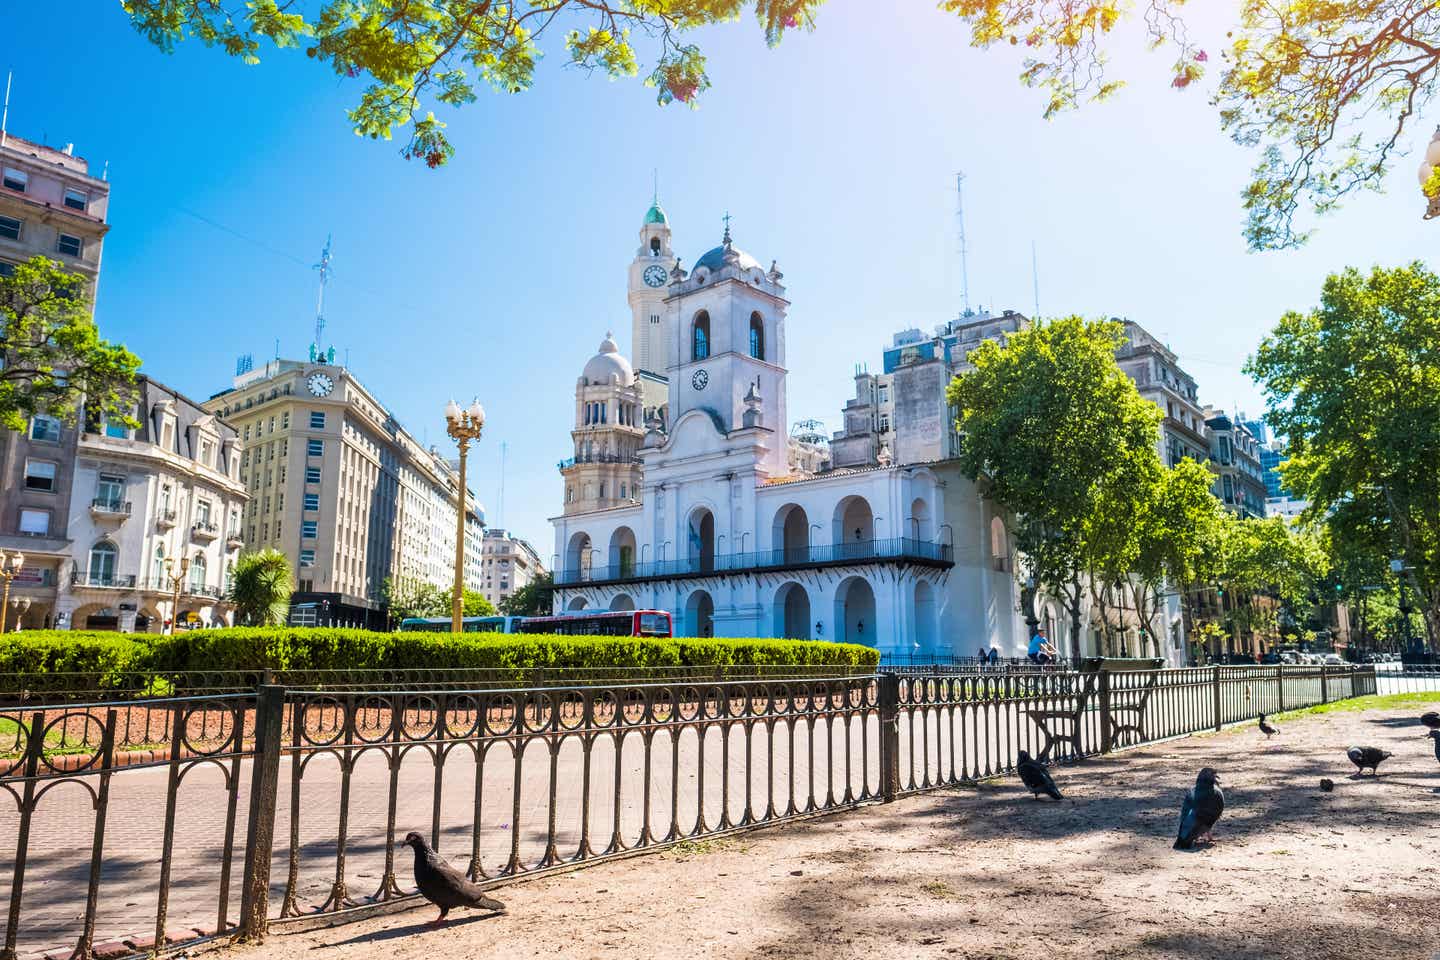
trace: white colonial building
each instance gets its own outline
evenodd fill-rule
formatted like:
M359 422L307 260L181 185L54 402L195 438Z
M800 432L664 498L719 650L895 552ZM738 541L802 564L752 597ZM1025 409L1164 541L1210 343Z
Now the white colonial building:
M565 511L553 521L556 538L556 610L655 608L674 612L677 634L696 636L766 636L850 641L878 647L890 655L970 655L993 643L1008 655L1026 642L1002 523L992 539L993 510L953 464L879 464L856 469L833 469L786 429L786 288L774 263L768 268L733 244L727 225L722 243L699 258L687 273L670 254L670 228L658 204L646 214L640 252L630 270L633 342L649 363L663 349L665 371L636 371L607 336L576 385L575 458L560 465L567 484ZM633 420L637 401L645 418L642 429ZM664 383L663 396L650 394L652 383ZM945 521L963 516L964 530Z

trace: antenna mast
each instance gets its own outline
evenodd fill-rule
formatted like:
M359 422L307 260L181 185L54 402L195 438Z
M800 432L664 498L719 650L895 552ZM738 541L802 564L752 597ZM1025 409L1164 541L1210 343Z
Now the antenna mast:
M3 108L0 108L0 149L4 148L6 144L6 130L8 122L8 112L10 97L11 85L13 78L13 71L7 72L7 80Z
M1038 322L1040 313L1038 287L1038 261L1035 242L1032 238L1032 281L1034 301L1034 315L1032 319Z
M501 441L500 446L500 453L501 457L497 517L497 526L503 528L504 521L505 464L508 445L507 441Z
M327 234L327 240L322 252L321 261L312 268L319 271L320 280L318 293L315 326L314 348L317 355L324 349L322 340L325 323L323 315L323 309L325 289L332 272L330 267L331 255L331 236Z
M968 281L967 250L963 204L963 184L964 176L963 172L957 172L956 177L957 204L956 213L958 226L960 254L962 309L967 315L970 309Z

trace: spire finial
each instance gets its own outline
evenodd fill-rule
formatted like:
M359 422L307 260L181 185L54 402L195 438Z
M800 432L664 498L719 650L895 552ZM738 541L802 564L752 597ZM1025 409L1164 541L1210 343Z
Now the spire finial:
M731 238L730 227L731 216L727 210L723 217L724 225L724 232L722 240L723 244L728 246L732 242Z
M652 204L658 207L658 168L652 168L653 185L652 198Z

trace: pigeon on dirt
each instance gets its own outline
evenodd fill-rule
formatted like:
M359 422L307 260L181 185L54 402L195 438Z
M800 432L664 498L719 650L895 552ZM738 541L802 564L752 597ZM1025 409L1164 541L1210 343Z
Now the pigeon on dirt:
M1419 719L1422 725L1432 730L1440 730L1440 712L1432 711L1422 714Z
M1334 789L1334 782L1327 778L1322 778L1319 784L1322 792L1332 792Z
M1440 761L1440 730L1432 730L1426 735L1434 740L1435 754L1437 761Z
M436 853L420 834L412 831L405 837L403 844L413 847L415 854L415 880L420 893L440 910L439 916L431 923L435 925L443 924L450 909L458 907L472 907L495 911L504 911L504 904L485 895L480 888Z
M1018 754L1017 771L1025 787L1031 790L1033 797L1037 799L1042 792L1056 800L1064 799L1045 766L1034 760L1027 751L1021 750Z
M1266 715L1262 713L1258 715L1258 729L1266 736L1267 740L1278 733L1278 729L1269 724L1266 719Z
M1375 747L1369 746L1364 747L1352 746L1347 751L1347 756L1358 768L1357 776L1363 775L1364 769L1370 768L1375 776L1378 776L1378 765L1386 759L1390 758L1393 754Z
M1180 822L1174 849L1193 849L1197 840L1203 837L1209 843L1211 839L1210 832L1224 810L1224 797L1219 785L1219 778L1215 769L1206 766L1199 773L1194 787L1186 793L1182 804Z

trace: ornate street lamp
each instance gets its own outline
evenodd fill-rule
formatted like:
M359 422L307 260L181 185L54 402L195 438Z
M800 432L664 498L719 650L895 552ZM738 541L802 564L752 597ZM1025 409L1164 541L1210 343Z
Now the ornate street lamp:
M24 554L18 551L8 556L0 550L0 580L4 580L3 599L0 599L0 635L5 632L11 582L19 574L24 562Z
M1440 167L1440 126L1427 146L1418 170L1418 178L1422 191L1433 175L1436 167ZM1434 196L1426 195L1427 203L1427 208L1423 218L1427 220L1440 216L1440 193Z
M459 462L456 554L452 606L452 633L462 632L464 576L464 554L466 503L466 460L469 442L480 438L484 422L484 411L477 398L473 401L469 408L464 410L452 399L446 405L444 411L449 436L457 441L459 449Z
M190 567L190 558L181 556L177 572L175 572L175 558L167 557L164 562L165 572L165 578L170 584L172 591L172 599L170 635L174 635L178 626L178 606L181 587Z

